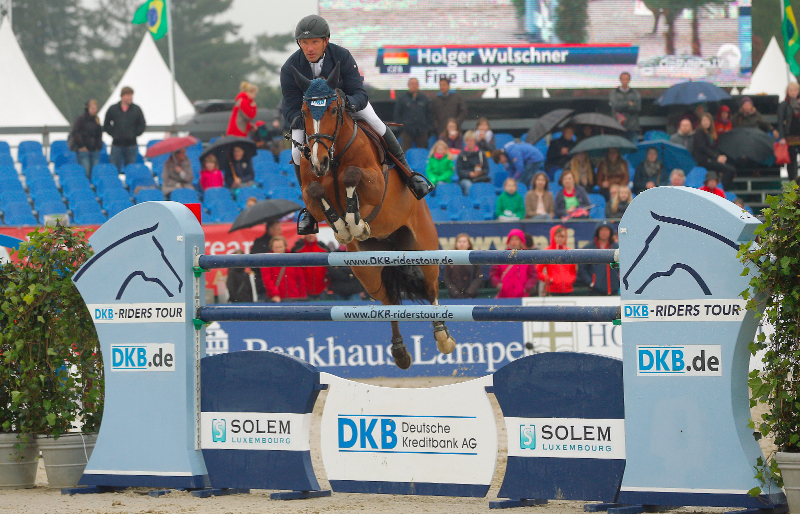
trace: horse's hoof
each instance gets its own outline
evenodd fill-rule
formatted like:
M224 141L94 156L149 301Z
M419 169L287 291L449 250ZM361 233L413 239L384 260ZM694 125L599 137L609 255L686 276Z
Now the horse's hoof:
M360 234L356 236L356 239L360 241L364 241L370 238L371 232L370 228L368 223L362 221L363 225L363 229L361 233Z
M348 244L353 240L353 236L348 232L346 231L342 231L344 232L336 232L335 235L335 239L342 244ZM345 234L345 238L341 235L342 233Z
M397 342L393 340L393 343L391 349L392 356L395 361L396 365L401 369L408 369L412 364L411 357L405 345L402 341L402 337Z
M440 352L444 354L449 354L453 352L456 346L455 340L449 334L445 334L445 338L441 340L437 338L437 347Z

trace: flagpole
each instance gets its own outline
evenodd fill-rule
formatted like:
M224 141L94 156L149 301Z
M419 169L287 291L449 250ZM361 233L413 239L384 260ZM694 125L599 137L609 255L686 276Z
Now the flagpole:
M169 53L170 68L172 81L172 92L173 114L173 123L177 126L177 112L176 93L177 85L176 87L175 71L172 26L171 0L165 0L166 3L167 19L168 53Z

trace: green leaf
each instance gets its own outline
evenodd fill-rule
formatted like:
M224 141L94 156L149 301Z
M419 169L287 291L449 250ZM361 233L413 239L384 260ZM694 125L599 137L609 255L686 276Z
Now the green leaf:
M761 488L757 486L749 490L748 493L751 497L758 497L761 493Z
M51 413L46 416L46 417L48 424L52 426L55 425L56 421L56 415L53 413Z

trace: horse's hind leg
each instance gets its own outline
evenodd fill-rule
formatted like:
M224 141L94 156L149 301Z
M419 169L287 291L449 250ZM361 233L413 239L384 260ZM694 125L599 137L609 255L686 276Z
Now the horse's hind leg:
M362 169L354 166L350 166L343 172L343 184L345 188L346 198L346 211L345 218L350 234L358 240L363 241L369 238L371 233L369 225L361 219L359 208L359 200L356 188L363 177Z
M335 237L341 244L346 244L352 241L353 237L348 229L346 222L336 213L327 197L323 186L317 182L311 182L306 188L306 192L310 198L318 203L321 207L324 215L334 232Z
M399 324L396 320L391 322L392 330L392 343L391 352L397 366L401 369L408 369L412 363L410 355L404 343L403 338L399 330Z
M437 346L440 352L444 354L448 354L452 353L456 346L456 342L449 332L448 328L446 326L444 321L433 321L433 331ZM431 304L435 306L438 305L438 300L434 300Z

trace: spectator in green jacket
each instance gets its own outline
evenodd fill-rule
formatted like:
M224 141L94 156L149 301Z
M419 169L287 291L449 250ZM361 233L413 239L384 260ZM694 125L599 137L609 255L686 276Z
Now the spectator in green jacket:
M504 183L504 192L499 195L496 204L495 215L498 220L518 220L523 218L525 214L524 200L521 195L517 192L517 184L515 180L509 177Z
M454 170L454 165L453 161L450 157L450 153L446 142L439 139L434 145L430 152L426 167L425 174L434 186L440 182L450 183Z

